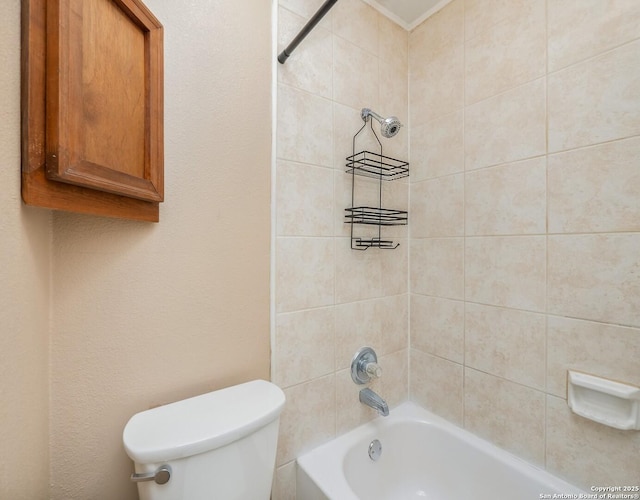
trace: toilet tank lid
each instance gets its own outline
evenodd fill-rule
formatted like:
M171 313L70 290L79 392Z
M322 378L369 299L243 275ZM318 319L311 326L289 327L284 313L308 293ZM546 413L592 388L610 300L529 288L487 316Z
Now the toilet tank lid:
M256 380L205 394L137 413L128 421L123 432L123 443L128 456L136 463L153 463L177 459L216 449L248 435L278 418L285 401L284 393L278 386L263 380Z

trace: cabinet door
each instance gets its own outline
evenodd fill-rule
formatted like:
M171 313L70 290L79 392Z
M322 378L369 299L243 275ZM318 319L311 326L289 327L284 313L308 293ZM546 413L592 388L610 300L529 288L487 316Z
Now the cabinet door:
M140 0L23 0L22 75L23 142L22 193L25 203L49 208L152 221L158 221L158 202L163 201L163 27Z
M161 69L160 30L156 22L134 0L50 0L47 11L47 65L46 175L50 179L149 201L163 201L161 131L158 118L162 101L158 73Z

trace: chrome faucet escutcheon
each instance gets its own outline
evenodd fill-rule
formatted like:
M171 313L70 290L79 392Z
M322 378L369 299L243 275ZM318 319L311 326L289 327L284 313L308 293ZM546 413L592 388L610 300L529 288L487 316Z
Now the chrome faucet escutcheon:
M352 380L357 384L364 384L369 382L374 378L379 378L382 374L382 370L377 362L377 356L374 350L370 347L362 347L353 357L351 365L351 372Z

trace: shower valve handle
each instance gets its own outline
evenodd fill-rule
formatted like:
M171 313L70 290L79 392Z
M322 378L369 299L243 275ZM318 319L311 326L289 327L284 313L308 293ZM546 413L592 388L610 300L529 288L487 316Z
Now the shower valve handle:
M366 366L365 370L370 377L373 378L378 378L382 376L382 369L378 364L374 362L369 362Z

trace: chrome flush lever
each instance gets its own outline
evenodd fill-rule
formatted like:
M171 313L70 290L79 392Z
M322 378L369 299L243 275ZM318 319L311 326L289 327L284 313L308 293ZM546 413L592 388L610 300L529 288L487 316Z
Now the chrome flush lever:
M166 484L171 478L171 467L168 465L162 465L156 469L156 471L149 473L135 473L131 475L130 480L133 482L137 482L154 481L160 485Z

